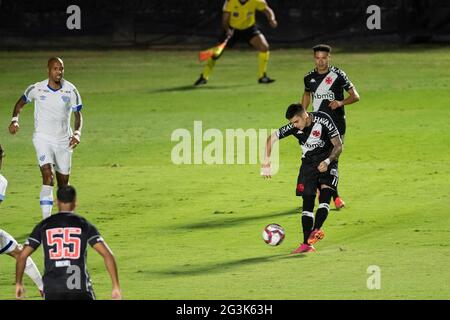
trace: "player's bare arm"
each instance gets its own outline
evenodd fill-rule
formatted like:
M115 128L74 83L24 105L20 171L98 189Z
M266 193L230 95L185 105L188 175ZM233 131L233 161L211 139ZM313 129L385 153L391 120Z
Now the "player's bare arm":
M16 103L13 110L13 113L11 122L9 126L9 132L14 135L15 134L18 132L19 128L19 123L18 118L21 111L26 103L23 98L24 97L20 97L18 101Z
M355 87L353 87L348 91L349 95L345 100L341 101L334 100L329 104L330 108L334 110L345 105L349 105L359 101L360 99L360 97Z
M263 163L261 167L261 174L262 174L264 178L271 178L271 167L270 158L273 145L279 140L278 136L277 136L276 132L274 132L267 138L266 145L265 158Z
M328 170L328 166L330 163L338 158L342 151L342 142L340 137L339 135L329 140L333 143L333 148L328 158L323 161L319 164L318 169L321 172L325 172Z
M108 272L110 275L112 282L112 300L120 300L122 299L119 281L116 261L110 249L105 242L97 242L93 247L103 258Z
M75 148L80 142L81 132L83 124L83 120L81 111L78 111L74 112L75 121L74 126L74 132L70 140L69 147L71 148Z
M32 254L34 250L33 248L29 246L25 246L20 254L16 259L16 299L23 299L24 297L23 276L26 264L26 261L28 257Z
M263 12L267 18L271 27L274 28L278 27L277 26L277 23L275 15L273 10L268 6L267 6L265 10Z
M302 98L302 99L301 103L303 107L304 107L306 111L307 110L310 104L311 100L311 93L307 91L304 91Z

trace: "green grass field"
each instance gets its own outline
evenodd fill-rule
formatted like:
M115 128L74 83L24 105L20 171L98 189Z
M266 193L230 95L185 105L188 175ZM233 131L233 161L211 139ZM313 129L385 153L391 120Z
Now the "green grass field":
M107 51L19 52L0 52L1 142L7 154L2 173L9 181L7 197L0 209L0 226L22 243L40 218L39 195L41 183L31 139L33 128L33 105L27 105L21 115L21 130L16 137L7 133L13 105L27 86L46 77L46 60L55 53L65 60L66 78L77 86L83 98L85 122L81 144L74 153L71 183L78 188L79 211L97 226L117 257L124 299L448 299L450 295L450 231L448 200L450 185L450 112L448 107L450 87L450 48L414 48L407 50L354 52L336 50L332 62L346 71L362 96L359 103L347 107L347 126L346 145L340 161L340 192L349 207L339 212L332 210L325 224L326 238L316 246L317 254L291 256L289 252L301 242L300 208L301 202L294 194L300 151L296 139L286 139L280 143L280 171L269 182L260 178L258 165L174 165L171 160L171 133L178 128L193 130L194 120L203 120L203 129L252 128L277 128L285 123L284 112L287 105L298 100L303 91L303 75L312 68L312 57L309 50L273 50L268 74L278 80L271 86L256 84L256 54L251 51L229 50L219 62L207 86L195 90L190 87L201 72L201 65L196 62L197 52ZM88 265L98 299L110 298L110 280L100 257L90 248ZM14 260L3 254L0 258L0 299L12 299L14 295ZM260 239L263 226L274 221L286 229L286 239L279 247L270 247ZM381 267L381 290L369 290L366 285L370 264ZM38 299L37 290L25 276L29 299ZM32 256L43 272L42 248Z

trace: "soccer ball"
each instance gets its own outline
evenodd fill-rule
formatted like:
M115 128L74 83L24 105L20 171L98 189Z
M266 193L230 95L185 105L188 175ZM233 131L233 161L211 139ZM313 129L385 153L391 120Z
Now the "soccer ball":
M285 232L283 228L280 225L276 224L268 224L264 229L262 235L265 242L266 243L273 246L277 246L281 244L283 241L285 237Z

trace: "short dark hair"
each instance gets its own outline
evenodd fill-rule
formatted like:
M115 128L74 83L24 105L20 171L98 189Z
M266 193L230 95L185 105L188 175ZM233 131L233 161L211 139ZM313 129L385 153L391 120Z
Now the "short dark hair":
M330 48L332 47L326 44L319 44L317 45L312 48L314 53L319 51L324 52L332 53L331 52L332 48Z
M296 115L301 114L306 111L305 110L303 106L299 103L294 103L292 104L288 106L290 107L287 108L285 116L288 120L293 118Z
M71 203L75 201L76 195L76 189L72 186L64 186L66 187L62 187L58 188L57 193L57 198L60 202L67 203Z
M50 67L52 64L52 63L56 61L62 64L63 64L63 62L61 58L54 56L56 57L51 57L48 61L47 65L50 69Z

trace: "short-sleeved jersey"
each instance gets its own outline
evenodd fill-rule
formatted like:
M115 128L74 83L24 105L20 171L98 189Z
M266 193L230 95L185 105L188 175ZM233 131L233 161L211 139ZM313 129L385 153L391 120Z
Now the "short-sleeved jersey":
M311 126L306 127L302 130L295 128L294 125L290 123L280 128L276 133L279 139L282 139L288 136L292 135L297 138L302 149L302 162L309 163L318 164L329 156L333 148L331 140L335 137L339 136L339 131L329 115L320 111L318 112L313 112L309 113L312 118Z
M35 106L34 114L35 122L35 134L42 135L50 141L61 142L67 142L72 134L70 123L71 111L80 111L82 108L82 100L75 86L67 80L61 80L62 87L58 90L54 90L48 86L48 79L29 86L24 92L23 99L27 103L33 101Z
M84 218L73 213L64 212L55 214L40 222L33 230L25 244L36 250L41 244L43 247L45 263L45 270L43 278L44 288L44 292L61 293L70 292L75 293L92 291L92 286L89 275L87 271L87 244L92 246L99 242L103 242L102 238L95 226L90 223Z
M308 73L304 77L305 92L311 92L312 98L313 111L322 111L330 115L335 122L344 121L345 117L345 113L344 106L333 110L329 106L330 102L335 100L344 101L344 90L349 91L353 86L353 85L345 73L345 72L336 67L333 66L329 68L329 73L319 74L315 69Z
M226 0L223 7L223 12L229 12L230 14L229 24L231 28L242 30L252 27L255 24L256 20L255 18L256 10L263 11L267 8L267 4L265 0L249 0L242 4L239 0Z

